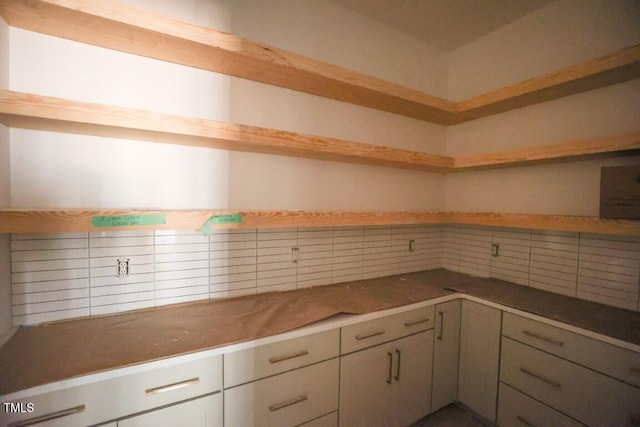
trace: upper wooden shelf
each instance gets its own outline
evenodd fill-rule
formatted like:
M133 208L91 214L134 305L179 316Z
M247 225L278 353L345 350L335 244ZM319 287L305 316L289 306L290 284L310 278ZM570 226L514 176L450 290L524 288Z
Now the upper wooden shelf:
M94 45L279 86L444 125L451 125L601 87L640 77L640 45L635 46L551 73L456 103L360 73L208 28L183 22L109 0L0 0L0 14L9 25Z
M255 211L203 210L194 211L128 210L81 210L9 209L0 211L0 233L45 233L169 229L200 229L212 218L231 218L230 224L223 219L209 227L222 229L237 228L325 227L330 226L352 226L434 224L460 224L593 233L606 234L640 235L640 221L603 219L597 217L459 212L399 211ZM101 226L96 226L96 218L105 218ZM146 221L148 225L138 225L146 223L144 217L152 217L154 221ZM117 225L123 222L129 225Z
M456 158L351 141L295 133L270 129L119 107L75 101L32 94L0 90L0 122L11 127L139 140L298 157L425 171L446 172L474 169L504 167L560 160L576 159L588 156L620 154L640 150L640 132L612 137L572 141L509 151Z

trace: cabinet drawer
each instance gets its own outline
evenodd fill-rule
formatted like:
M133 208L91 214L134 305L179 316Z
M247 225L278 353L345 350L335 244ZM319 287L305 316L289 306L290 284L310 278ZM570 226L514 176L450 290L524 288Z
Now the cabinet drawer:
M504 313L503 335L590 368L606 374L633 385L640 387L640 353L620 348L582 335L509 313Z
M72 427L96 424L176 402L222 390L222 356L215 356L165 367L152 369L129 375L21 399L21 402L33 402L34 412L22 414L0 414L0 425L5 425L13 422L30 420L34 418L47 416L56 417L38 425L50 427L57 426ZM145 369L143 364L140 369Z
M329 331L276 343L224 354L224 380L225 388L231 387L329 359L339 355L339 328Z
M139 415L117 421L117 427L223 427L222 400L222 392L212 395L155 410Z
M264 379L225 390L224 404L225 410L225 424L231 426L295 426L338 409L338 387L339 363L337 358Z
M338 427L338 415L337 411L331 413L300 425L299 427Z
M582 427L582 424L572 419L548 406L537 401L509 386L501 383L499 389L498 420L498 424L502 427L526 427L530 426L539 427Z
M342 328L341 343L341 354L346 354L405 336L411 334L433 328L434 324L434 306L430 306L378 319L367 321Z
M501 381L579 421L594 426L637 426L640 419L640 390L624 383L560 358L505 337L502 341L502 352L500 376Z

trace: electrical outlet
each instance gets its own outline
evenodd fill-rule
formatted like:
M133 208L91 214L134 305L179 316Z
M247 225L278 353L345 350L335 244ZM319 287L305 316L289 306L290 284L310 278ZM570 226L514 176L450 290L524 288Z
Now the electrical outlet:
M128 277L129 275L129 260L128 258L126 259L117 259L117 277Z
M292 263L297 264L299 260L299 248L297 247L293 247L291 248L292 252Z
M413 240L409 240L409 244L408 251L412 253L413 252L415 252L415 240L411 239Z
M499 244L497 243L493 243L491 246L491 256L496 257L500 256L499 255Z

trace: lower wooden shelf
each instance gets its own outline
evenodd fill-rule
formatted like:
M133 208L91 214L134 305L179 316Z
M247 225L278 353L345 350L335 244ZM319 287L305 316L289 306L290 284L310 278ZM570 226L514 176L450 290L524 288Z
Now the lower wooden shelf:
M0 209L0 233L44 233L171 229L202 229L204 233L211 229L264 228L343 226L446 224L461 224L607 234L631 235L640 236L640 221L605 219L597 217L552 215L468 212L397 211L275 211L247 210L238 211L222 210L64 210L27 209Z

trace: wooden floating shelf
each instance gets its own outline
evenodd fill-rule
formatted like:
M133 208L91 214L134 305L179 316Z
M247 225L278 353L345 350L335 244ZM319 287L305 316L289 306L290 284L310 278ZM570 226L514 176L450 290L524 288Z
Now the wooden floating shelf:
M607 138L595 138L527 148L509 151L457 158L337 139L321 137L204 119L191 118L161 113L75 101L24 93L0 90L0 122L11 127L138 140L240 151L263 153L424 171L441 172L514 166L554 161L577 159L587 156L608 155L640 151L640 132Z
M9 209L0 211L0 233L47 233L171 229L199 229L213 216L236 214L242 214L242 223L214 225L210 227L219 229L347 226L398 225L441 224L458 224L550 230L607 234L619 234L640 236L640 221L603 219L597 217L462 212L396 211L377 212L339 211L240 211L218 210L181 211L161 210L29 210ZM140 216L158 214L165 218L164 224L102 227L95 227L92 221L94 217L107 216Z
M239 77L398 114L444 125L450 125L626 81L640 77L640 44L583 63L569 66L552 73L515 84L457 103L350 70L208 28L186 23L116 2L104 0L0 0L0 14L9 25L33 31L138 55Z
M453 167L453 159L449 157L362 143L229 123L211 120L184 117L161 113L89 103L8 91L0 91L0 122L11 127L130 139L240 151L281 155L428 171L444 171Z

